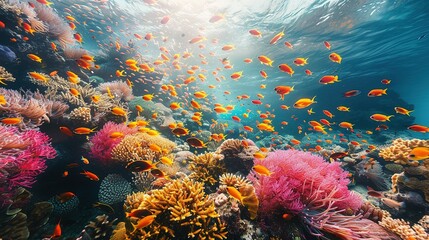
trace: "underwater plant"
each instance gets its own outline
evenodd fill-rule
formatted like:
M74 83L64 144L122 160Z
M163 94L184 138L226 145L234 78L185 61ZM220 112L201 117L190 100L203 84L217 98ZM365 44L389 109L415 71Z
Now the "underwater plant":
M254 163L269 169L269 175L258 175L253 171L248 177L254 184L260 204L259 212L261 221L272 234L285 238L288 233L287 229L289 219L293 223L297 223L304 226L306 233L321 239L329 239L329 234L345 239L361 239L376 236L380 239L391 239L388 233L371 221L355 214L362 204L360 196L349 190L347 186L350 181L347 177L348 173L342 170L339 162L331 163L325 162L323 158L309 153L295 150L278 150L269 154L265 160L254 159Z

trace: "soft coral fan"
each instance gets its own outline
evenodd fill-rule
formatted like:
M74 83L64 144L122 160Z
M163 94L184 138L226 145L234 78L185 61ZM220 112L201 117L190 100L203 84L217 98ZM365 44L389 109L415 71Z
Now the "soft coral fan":
M36 176L43 172L46 169L45 160L54 158L56 155L56 151L51 145L48 136L36 130L31 130L20 133L16 127L10 127L0 126L0 155L0 203L4 204L16 188L21 187L31 187L35 180Z
M280 217L284 214L291 214L303 224L309 233L320 238L328 239L322 232L328 232L344 239L368 239L375 235L380 239L392 239L384 230L374 223L353 215L362 205L362 199L354 193L348 190L347 186L350 181L347 177L348 173L342 170L339 163L326 163L323 158L309 153L293 150L279 150L269 154L264 160L255 159L253 163L267 167L271 171L271 175L267 176L250 173L249 178L254 184L260 204L259 212L262 222L270 222L269 227L274 234L281 235L285 234L285 220ZM370 233L370 227L375 231Z

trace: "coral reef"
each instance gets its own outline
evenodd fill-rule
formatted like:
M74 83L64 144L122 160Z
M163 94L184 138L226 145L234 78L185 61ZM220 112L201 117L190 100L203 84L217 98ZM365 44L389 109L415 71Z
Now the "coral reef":
M139 105L145 110L140 115L147 119L151 119L153 114L156 113L157 115L156 119L154 119L153 124L154 122L154 126L164 128L168 127L169 125L176 122L174 118L173 117L173 111L169 108L165 106L161 103L155 103L151 101L144 101L141 96L139 97L136 96L134 99L129 102L129 108L134 110L137 105Z
M380 222L379 221L379 225L383 227L387 230L396 234L401 237L401 238L406 240L410 239L421 240L425 240L429 239L429 234L426 232L424 227L419 224L415 224L412 226L410 226L410 223L401 219L393 219L388 211L383 211L383 216Z
M151 191L147 193L140 192L128 196L124 206L125 212L128 213L136 209L146 209L152 214L156 216L154 222L148 226L132 231L126 233L127 237L135 239L135 238L180 239L226 239L226 233L225 226L220 220L219 216L215 210L214 202L205 195L203 184L187 178L183 180L174 180L161 189ZM136 224L138 219L134 218L128 219Z
M0 205L2 205L10 200L10 196L16 188L23 187L30 188L36 180L36 176L43 172L46 168L45 159L52 159L56 157L56 150L51 146L49 137L41 132L34 130L30 130L20 133L16 127L10 127L0 126L0 153Z
M229 172L236 172L238 171L245 175L249 173L253 165L253 156L259 149L251 140L247 139L243 140L235 139L227 139L217 148L216 153L224 155L224 160L225 166ZM246 141L246 147L242 141Z
M58 216L64 216L73 212L74 211L78 210L79 204L80 203L79 199L76 195L67 201L63 202L62 202L59 200L57 196L53 196L47 201L53 205L53 215Z
M132 192L131 183L118 174L108 174L102 181L100 185L98 196L99 201L104 203L111 204L119 203L124 201L127 195L128 195Z
M204 183L207 187L213 185L217 183L220 175L226 172L224 164L222 160L223 156L218 154L212 153L203 154L189 158L190 163L189 164L189 168L192 172L189 177L196 180Z
M413 161L408 159L408 156L412 149L418 147L429 147L429 140L418 140L420 139L405 140L401 138L397 138L392 142L391 146L381 149L379 153L380 157L387 161L392 161L395 163L403 165L408 165L415 166L419 165L418 161Z

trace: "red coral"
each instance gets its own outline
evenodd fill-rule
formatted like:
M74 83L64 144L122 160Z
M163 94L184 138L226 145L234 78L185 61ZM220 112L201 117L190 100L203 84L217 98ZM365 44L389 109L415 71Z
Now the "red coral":
M104 125L102 129L95 134L90 140L91 147L90 150L90 154L96 159L106 163L111 159L111 152L114 147L121 142L122 138L111 138L110 135L114 132L120 132L124 134L124 135L136 133L139 130L136 128L130 128L123 124L118 124L113 122L109 122Z
M55 149L51 146L49 137L41 132L35 130L31 130L20 133L16 127L10 127L0 126L0 136L3 136L0 140L0 192L2 193L0 196L0 203L4 203L10 196L17 187L31 187L35 180L36 176L43 172L46 168L45 160L55 158L56 154Z

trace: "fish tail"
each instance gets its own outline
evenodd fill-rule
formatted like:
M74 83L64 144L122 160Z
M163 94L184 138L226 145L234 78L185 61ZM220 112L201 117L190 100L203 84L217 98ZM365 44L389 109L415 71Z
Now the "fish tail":
M390 121L390 118L393 117L394 117L394 115L390 115L387 117L387 121Z
M316 96L315 96L311 99L313 103L317 103L315 100Z
M388 88L387 88L385 89L384 89L382 93L386 95L387 95L387 92Z

